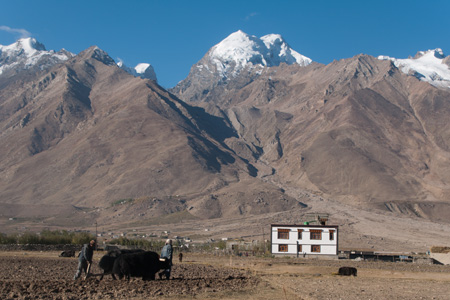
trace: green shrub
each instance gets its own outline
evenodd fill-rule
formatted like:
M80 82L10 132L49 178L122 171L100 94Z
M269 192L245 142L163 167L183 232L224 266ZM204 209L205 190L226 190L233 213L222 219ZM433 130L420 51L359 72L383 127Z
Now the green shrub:
M18 235L9 235L2 233L0 233L0 244L17 244L18 237L16 236Z
M18 239L18 244L39 244L40 242L40 237L35 233L29 232L25 232L25 233L19 236Z
M95 239L95 236L89 233L85 232L79 232L75 233L66 231L67 230L57 231L44 230L39 234L31 232L26 232L20 235L14 234L8 235L0 232L0 244L44 244L48 245L67 244L84 244L89 243L90 240Z
M108 243L116 245L129 246L137 247L142 249L153 250L162 248L164 245L164 241L160 241L158 240L152 241L144 239L131 239L125 237L121 237L112 240Z
M71 244L74 233L70 233L64 230L62 231L57 231L43 230L40 235L40 243L43 244L53 244L51 245L60 244Z
M95 239L95 236L89 233L85 232L78 232L73 235L71 240L71 244L85 244L89 243L90 240Z

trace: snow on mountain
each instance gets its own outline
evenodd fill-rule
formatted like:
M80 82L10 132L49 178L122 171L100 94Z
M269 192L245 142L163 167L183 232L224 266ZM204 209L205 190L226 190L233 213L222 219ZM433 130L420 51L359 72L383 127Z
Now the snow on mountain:
M276 34L270 34L262 37L261 39L269 50L270 55L273 59L273 64L278 65L283 62L288 64L292 64L296 63L302 66L309 65L312 61L311 59L302 55L290 48L290 47L280 35Z
M119 59L119 61L117 64L120 68L133 75L134 76L143 78L153 80L157 83L157 77L155 72L154 69L151 64L145 63L139 63L135 68L131 68L127 66Z
M438 48L433 50L423 51L418 52L414 58L402 59L398 59L387 56L379 56L378 59L383 60L391 60L402 71L407 74L416 76L420 80L428 82L433 85L439 87L450 88L450 67L445 62L446 57L441 49Z
M150 64L146 63L139 63L134 69L138 75L139 76L143 78L151 79L152 80L157 81L156 73L155 73L154 69Z
M302 66L306 66L313 61L309 58L304 56L293 50L280 35L274 34L270 34L259 38L255 36L247 34L239 30L230 35L218 44L211 48L208 55L209 60L220 74L225 77L230 73L235 76L243 69L247 66L261 66L266 67L277 66L281 63L292 64L296 63ZM199 68L207 67L209 66L198 65Z
M37 66L42 69L66 60L74 56L74 54L63 49L58 52L52 51L54 50L47 51L44 45L40 43L34 38L24 38L17 41L18 42L5 46L0 44L0 75L7 70L17 67L21 69L28 69Z

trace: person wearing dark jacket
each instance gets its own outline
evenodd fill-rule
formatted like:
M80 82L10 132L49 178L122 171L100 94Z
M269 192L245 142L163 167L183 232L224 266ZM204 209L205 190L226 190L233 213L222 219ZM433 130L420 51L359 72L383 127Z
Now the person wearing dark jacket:
M83 269L87 277L88 273L88 268L92 263L93 256L93 252L95 248L95 241L91 240L89 244L85 244L82 249L79 255L78 262L78 268L76 273L74 277L74 280L78 279L81 275Z
M173 255L172 240L170 239L168 239L165 244L161 252L161 256L159 257L169 260L169 268L159 273L160 280L161 279L164 274L166 277L166 279L170 279L171 270L172 264L172 253Z

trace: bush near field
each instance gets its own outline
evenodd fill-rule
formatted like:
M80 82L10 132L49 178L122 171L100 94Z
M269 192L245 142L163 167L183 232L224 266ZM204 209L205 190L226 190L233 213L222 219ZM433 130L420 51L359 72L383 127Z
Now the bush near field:
M45 230L39 233L30 232L26 232L21 234L15 234L7 235L9 234L0 233L0 244L38 244L49 245L72 244L77 245L89 243L90 240L95 239L95 236L89 233L85 232L70 232L63 230L59 231L57 230L53 231Z
M438 246L432 246L431 249L431 253L450 253L450 247Z

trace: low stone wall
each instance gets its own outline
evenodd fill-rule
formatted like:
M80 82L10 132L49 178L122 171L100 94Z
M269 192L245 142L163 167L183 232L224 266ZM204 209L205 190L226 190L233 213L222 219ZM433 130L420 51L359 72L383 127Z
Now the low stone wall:
M55 251L63 251L67 250L80 251L82 247L82 245L74 245L70 244L62 245L52 245L32 244L11 244L7 245L0 245L0 251Z

